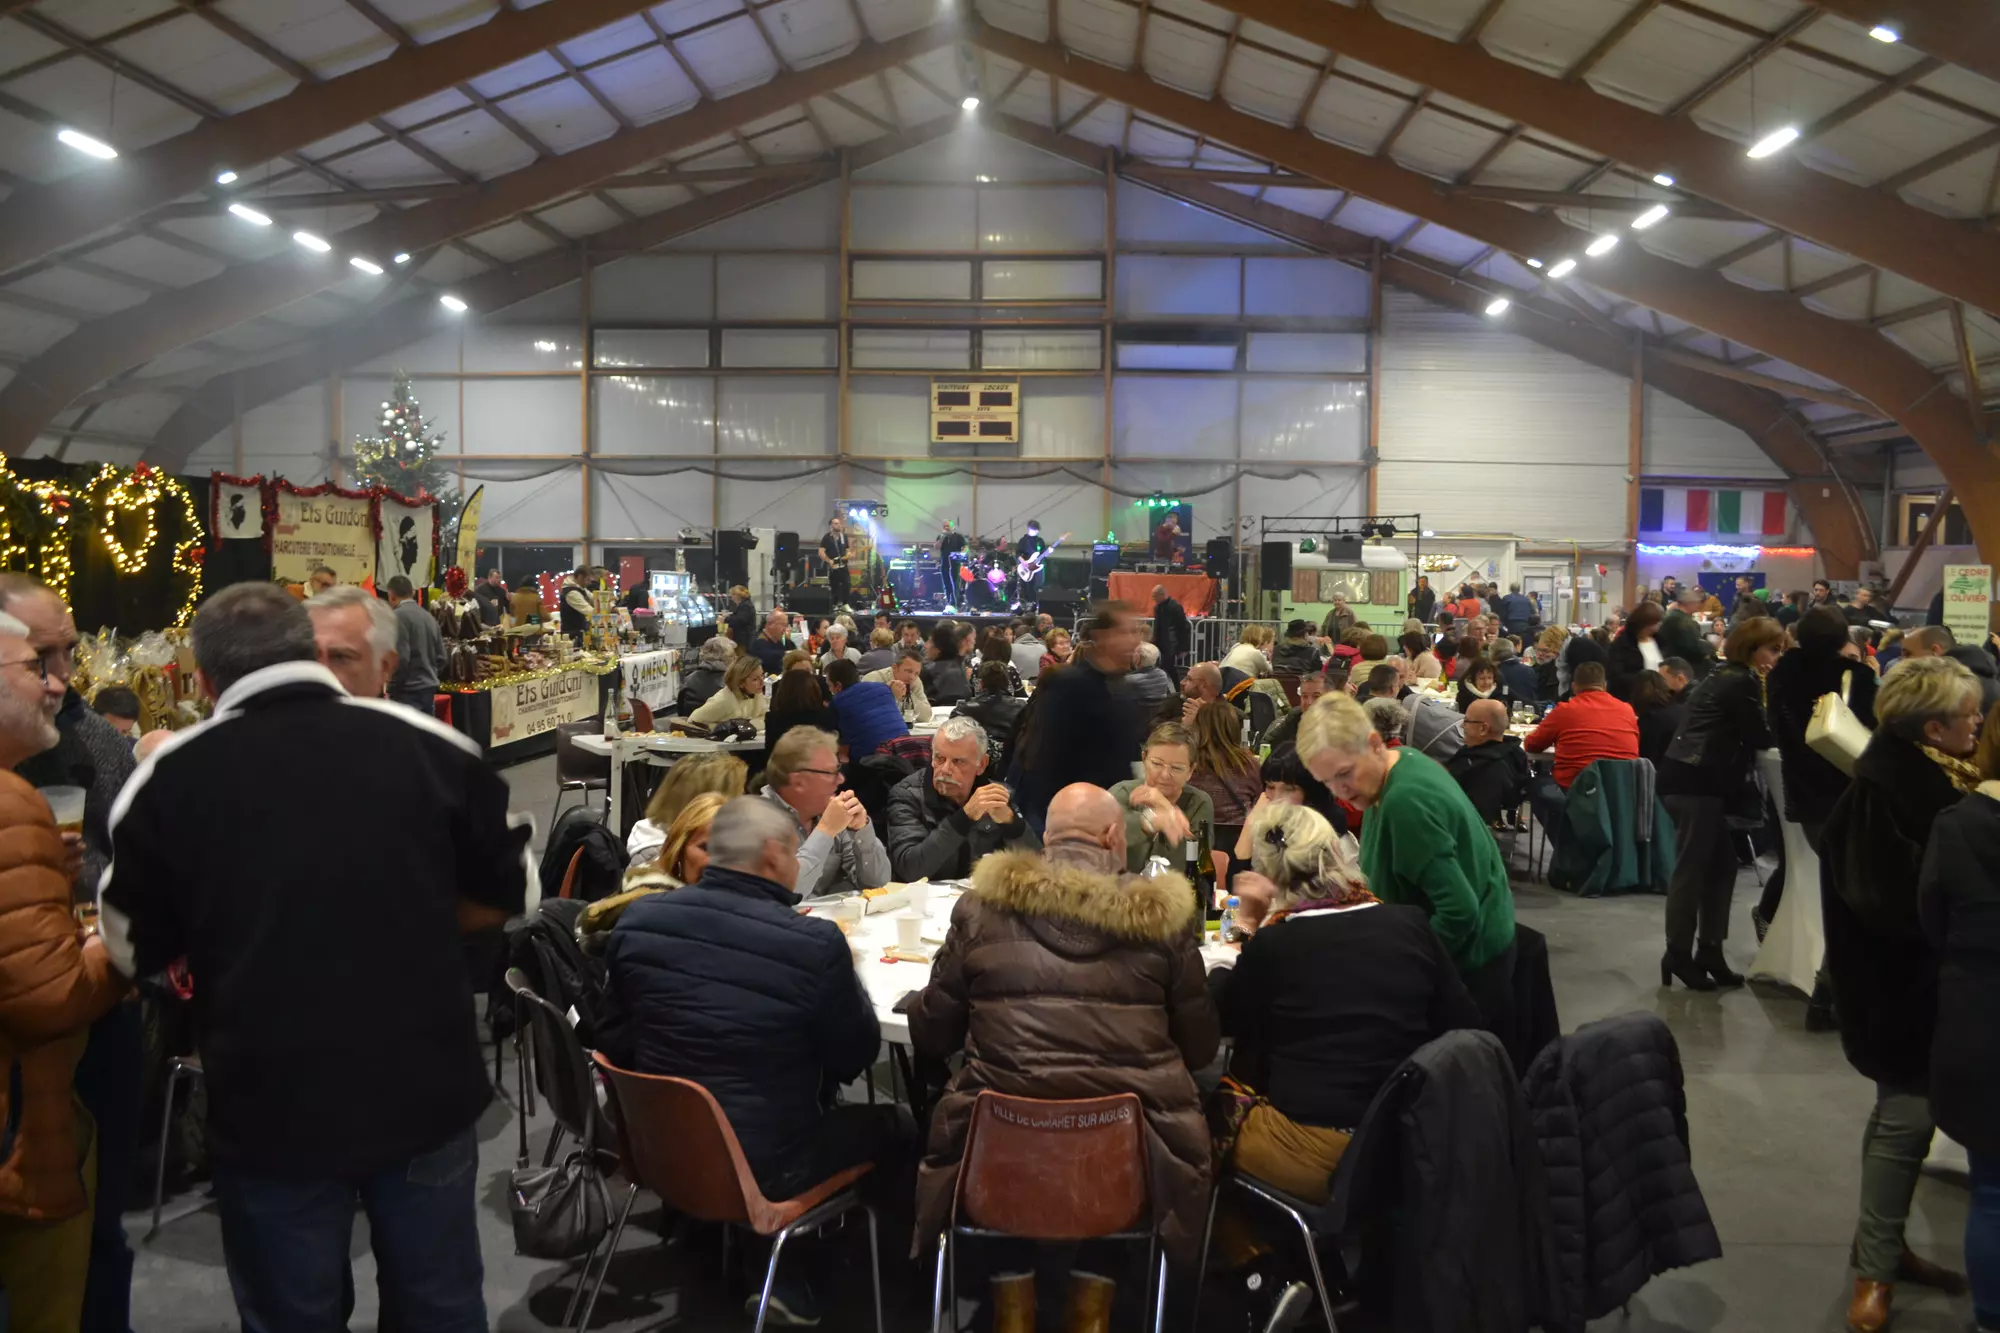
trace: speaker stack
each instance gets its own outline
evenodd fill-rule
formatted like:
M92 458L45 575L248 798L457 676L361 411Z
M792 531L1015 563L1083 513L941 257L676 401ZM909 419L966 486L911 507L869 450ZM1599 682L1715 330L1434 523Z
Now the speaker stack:
M1294 549L1290 541L1266 541L1261 544L1259 590L1289 592L1292 586L1292 565Z

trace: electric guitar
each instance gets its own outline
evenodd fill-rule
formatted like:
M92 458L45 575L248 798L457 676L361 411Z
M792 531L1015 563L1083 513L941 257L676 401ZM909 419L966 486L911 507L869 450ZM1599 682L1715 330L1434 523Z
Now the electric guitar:
M1017 578L1024 583L1030 581L1040 573L1043 565L1049 555L1072 535L1066 531L1053 543L1049 545L1042 551L1021 561L1017 566L1016 571Z

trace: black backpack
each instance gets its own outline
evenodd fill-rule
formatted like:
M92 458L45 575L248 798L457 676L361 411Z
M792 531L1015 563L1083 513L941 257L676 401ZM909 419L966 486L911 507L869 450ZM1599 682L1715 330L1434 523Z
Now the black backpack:
M616 836L585 808L578 808L565 815L553 829L539 870L542 898L545 903L558 899L571 859L580 848L584 853L572 897L584 904L619 893L627 860Z
M576 922L586 904L576 899L545 898L534 914L508 929L500 980L489 995L489 1021L496 1040L512 1035L516 1021L514 998L503 982L507 967L518 967L529 980L535 992L564 1014L574 1011L576 1032L586 1048L594 1048L596 1029L603 1010L609 975L603 962L586 954L576 940Z

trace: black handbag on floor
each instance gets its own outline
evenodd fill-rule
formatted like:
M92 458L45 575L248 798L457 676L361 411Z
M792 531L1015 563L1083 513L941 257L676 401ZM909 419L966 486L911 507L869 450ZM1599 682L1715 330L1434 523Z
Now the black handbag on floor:
M594 1141L597 1116L585 1116L583 1140L559 1162L544 1166L531 1166L526 1126L527 1086L527 1051L533 1044L535 1021L563 1021L550 1007L546 1012L530 1015L523 1024L525 1043L519 1060L520 1100L516 1108L520 1139L517 1165L510 1174L508 1204L518 1254L545 1260L573 1259L593 1252L604 1240L611 1228L611 1202ZM532 1004L534 1000L523 998L517 1003Z

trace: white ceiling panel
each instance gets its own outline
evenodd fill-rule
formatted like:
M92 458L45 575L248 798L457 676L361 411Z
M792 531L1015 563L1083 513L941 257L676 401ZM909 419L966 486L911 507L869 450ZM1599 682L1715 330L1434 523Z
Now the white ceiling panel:
M1754 40L1682 11L1662 6L1655 9L1600 61L1586 79L1598 91L1659 112L1697 89L1719 71L1755 46Z
M1453 180L1500 140L1499 132L1427 108L1409 122L1391 150L1392 156L1399 164L1439 179Z
M676 46L705 86L718 98L767 82L780 71L769 48L748 15L743 18L678 41Z
M640 216L650 216L684 204L695 197L690 189L680 186L664 186L611 190L605 191L624 206Z
M1049 40L1049 13L1045 6L1030 0L978 0L978 10L983 19L1006 31L1013 32L1037 41Z
M1916 86L1938 93L2000 117L2000 84L1956 66L1948 65L1920 80Z
M755 140L759 152L768 160L777 163L803 161L819 157L825 148L815 128L802 117L795 115L790 123L766 132Z
M231 115L286 93L297 81L201 19L190 15L130 36L110 46L120 57Z
M80 36L95 40L140 20L152 17L176 7L170 0L52 0L39 6L43 14Z
M1074 0L1059 7L1059 40L1070 49L1088 58L1119 68L1130 67L1138 28L1138 12L1130 7L1107 0Z
M518 261L554 248L554 244L546 235L524 222L513 221L474 234L467 239L479 249L504 261Z
M1253 115L1285 125L1293 124L1307 100L1316 90L1319 79L1316 71L1294 61L1277 58L1251 47L1239 46L1230 60L1224 75L1220 92L1225 101Z
M1956 350L1949 314L1940 313L1919 319L1906 321L1888 327L1883 332L1892 341L1926 364L1936 367L1948 366L1956 361Z
M1407 109L1408 101L1363 86L1347 79L1335 78L1329 80L1305 118L1305 128L1317 135L1363 152L1372 153Z
M1640 243L1645 250L1688 264L1700 265L1736 249L1752 239L1765 234L1769 229L1757 223L1672 217L1647 231Z
M936 0L867 0L861 7L867 31L877 40L886 40L923 28L936 19L939 11Z
M1159 82L1205 98L1213 92L1221 75L1223 57L1228 49L1226 40L1172 18L1156 18L1147 28L1144 67L1146 73Z
M1356 196L1341 209L1336 220L1338 224L1351 230L1386 239L1390 239L1405 232L1414 219L1408 214L1381 205L1372 200Z
M1387 17L1397 22L1454 42L1474 19L1482 7L1484 0L1387 0L1376 7Z
M1808 151L1817 150L1810 160L1817 167L1865 184L1876 182L1948 146L1957 144L1993 128L1990 123L1917 98L1897 95L1834 129Z
M1343 196L1339 191L1284 188L1266 190L1263 202L1317 219L1325 217Z
M543 211L537 214L546 222L572 238L580 238L608 229L624 220L597 198L585 196Z
M102 315L138 304L146 299L147 293L137 287L111 281L63 267L54 267L43 271L12 279L6 285L6 290L52 302L93 315Z
M701 93L689 80L677 62L664 50L654 47L594 69L588 76L595 87L635 123L644 124L685 111L701 99Z
M368 124L359 124L307 146L299 152L304 156L315 161L323 161L382 139L381 131ZM252 173L247 168L258 164L239 164L235 168L247 177ZM274 164L275 169L291 169L288 164Z
M56 118L128 152L185 132L200 123L199 115L125 78L115 79L111 71L86 60L66 60L8 81L7 93L51 113ZM64 148L56 164L58 171L94 170L106 166Z
M471 80L471 86L480 94L490 99L497 99L533 84L563 77L566 73L561 64L549 53L542 51L498 69L480 75Z
M284 4L263 0L219 0L218 9L289 56L310 66L323 78L331 78L385 58L397 49L389 38L343 0L284 0Z
M843 4L830 3L826 0L780 0L762 12L765 29L784 64L793 69L806 68L854 49L864 36L856 23L854 13Z
M1147 120L1134 120L1128 139L1133 154L1154 161L1184 164L1191 163L1197 136Z
M642 17L636 15L561 44L559 48L572 63L580 66L626 54L655 43L657 39Z
M1490 53L1550 75L1560 75L1577 63L1628 10L1643 0L1514 0L1500 7L1480 40Z
M62 45L31 30L25 25L15 20L0 18L0 74L17 69L39 60L57 55L66 49Z
M1572 159L1520 137L1501 151L1480 173L1479 181L1484 184L1507 188L1561 190L1583 173L1583 167Z
M535 152L488 114L480 112L456 118L442 125L413 133L411 137L472 176L485 180L523 168L536 160Z
M431 121L441 116L464 111L473 105L470 99L454 88L445 90L387 113L382 119L400 128L406 128Z
M619 130L619 124L572 78L508 100L504 110L510 118L556 153L561 154L611 136Z
M181 400L178 395L161 392L148 392L122 395L99 405L81 429L96 430L111 433L150 437L179 407Z
M1899 193L1905 201L1947 216L1966 218L1985 217L1991 200L1989 194L2000 150L1976 153L1903 188Z
M75 323L36 311L26 310L12 304L0 303L0 351L26 356L36 355L75 330Z
M151 281L180 286L206 279L222 271L223 266L143 235L133 235L89 253L90 260L98 265L130 273Z
M365 188L386 188L398 186L451 183L451 178L402 144L387 139L340 159L333 169L341 176ZM302 174L286 184L296 192L321 193L332 187L316 176ZM419 143L426 143L426 134L450 134L462 121L489 119L481 113L445 123L433 130L412 135Z
M1875 79L1838 68L1782 48L1735 78L1701 104L1692 117L1696 124L1714 134L1746 144L1783 125L1807 126L1877 87ZM1845 155L1828 149L1824 141L1817 146L1838 164Z
M1428 226L1414 236L1404 248L1453 266L1459 266L1470 262L1487 248L1485 244L1438 226Z
M490 0L479 0L469 3L465 0L374 0L375 7L400 26L421 44L429 44L450 35L479 26L490 20L500 7ZM530 8L546 0L529 0L509 6L521 9Z
M746 13L742 0L672 0L655 7L650 11L655 20L670 34L728 15Z

